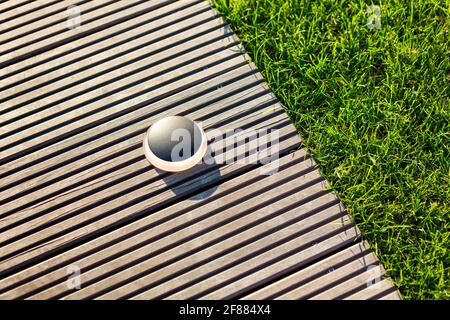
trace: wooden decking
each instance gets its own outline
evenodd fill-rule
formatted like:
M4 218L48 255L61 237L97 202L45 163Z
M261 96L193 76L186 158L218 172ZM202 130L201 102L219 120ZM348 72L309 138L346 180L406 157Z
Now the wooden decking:
M0 2L0 299L152 299L230 299L400 299L397 289L384 276L384 270L335 196L327 187L316 166L303 147L295 129L230 29L207 2L190 0L114 1L19 1ZM151 123L167 115L182 115L201 122L205 129L239 129L250 132L260 129L279 130L279 156L278 171L268 175L262 171L272 164L235 162L199 165L186 172L175 174L163 173L152 168L144 157L141 144L144 133ZM240 131L224 141L230 148L221 155L228 159L240 152L235 143L246 136ZM68 28L67 8L76 4L81 11L81 26ZM69 285L80 279L80 288Z

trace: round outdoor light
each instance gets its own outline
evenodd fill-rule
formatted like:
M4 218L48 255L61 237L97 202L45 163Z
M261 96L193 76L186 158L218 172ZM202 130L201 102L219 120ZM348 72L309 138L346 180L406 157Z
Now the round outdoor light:
M151 125L144 137L143 146L145 156L150 163L161 170L172 172L177 172L189 169L201 161L207 150L207 141L206 134L198 124L187 118L180 116L170 116L161 119Z

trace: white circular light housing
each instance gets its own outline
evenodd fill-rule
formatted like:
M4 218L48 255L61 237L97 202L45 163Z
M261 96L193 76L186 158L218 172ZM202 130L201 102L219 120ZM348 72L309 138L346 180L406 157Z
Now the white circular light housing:
M143 145L144 153L148 161L156 167L162 170L172 172L178 172L186 170L194 166L200 162L205 154L207 149L207 138L205 133L201 127L195 122L187 118L180 116L170 116L161 119L151 125L144 136Z

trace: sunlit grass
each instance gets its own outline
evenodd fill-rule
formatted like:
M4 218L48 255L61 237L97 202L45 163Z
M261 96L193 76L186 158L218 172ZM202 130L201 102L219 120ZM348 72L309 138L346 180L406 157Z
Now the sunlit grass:
M397 280L404 298L415 299L450 299L450 256L449 252L450 208L450 79L449 0L388 1L374 4L381 5L381 28L370 30L366 26L368 15L366 10L370 2L333 0L313 1L251 0L214 0L214 4L235 30L253 61L258 67L296 125L306 145L329 181L392 277Z

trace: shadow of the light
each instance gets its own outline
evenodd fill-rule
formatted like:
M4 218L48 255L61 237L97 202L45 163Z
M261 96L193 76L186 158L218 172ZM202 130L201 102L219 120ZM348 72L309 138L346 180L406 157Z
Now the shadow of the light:
M177 196L183 196L187 194L193 194L187 199L192 200L198 200L198 201L206 199L213 195L217 189L218 185L213 182L218 181L221 175L219 167L214 158L209 157L206 159L204 158L200 163L185 171L166 175L166 172L156 168L156 170L168 188ZM211 154L210 149L205 154L210 155ZM209 188L206 186L213 185ZM175 182L182 182L180 184Z

